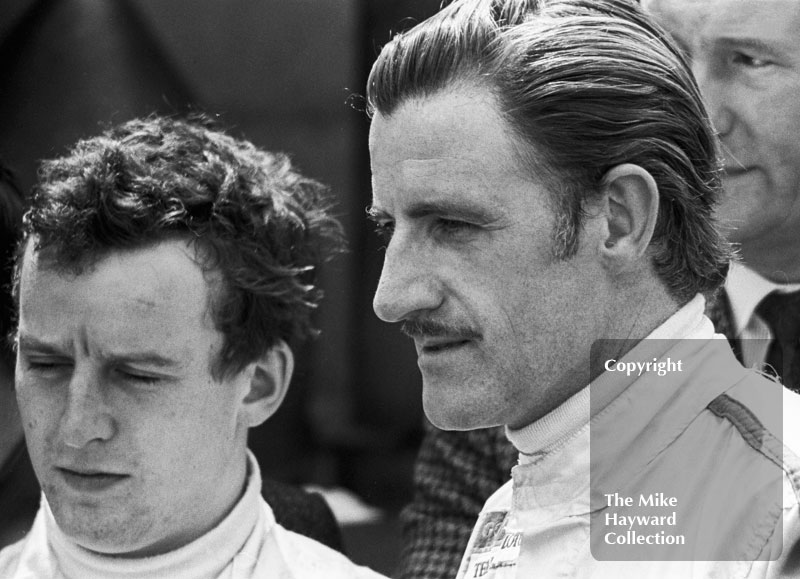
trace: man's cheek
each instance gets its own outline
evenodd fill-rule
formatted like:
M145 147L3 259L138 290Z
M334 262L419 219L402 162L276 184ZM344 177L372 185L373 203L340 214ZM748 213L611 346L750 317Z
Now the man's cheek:
M29 398L23 393L18 393L18 402L27 444L31 452L35 452L45 443L44 439L46 435L44 431L48 424L52 424L52 420L47 420L50 414L46 401L33 398Z

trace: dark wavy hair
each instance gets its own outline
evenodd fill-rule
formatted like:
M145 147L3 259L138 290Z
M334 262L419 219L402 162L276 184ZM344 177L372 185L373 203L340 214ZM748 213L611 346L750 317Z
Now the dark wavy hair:
M331 216L322 185L295 172L286 156L262 151L247 141L235 139L216 129L208 118L185 120L152 116L127 122L96 137L78 142L65 157L43 162L30 209L24 216L25 245L30 239L48 267L78 275L110 252L143 247L171 238L185 239L194 244L198 260L205 272L221 276L221 284L210 283L211 313L216 327L224 336L224 344L213 367L216 376L235 374L269 350L280 338L291 344L315 334L310 316L322 296L316 280L321 262L343 246L341 224Z
M0 158L0 340L0 361L13 371L15 360L15 355L9 338L15 329L15 304L12 295L12 284L13 262L15 248L21 236L22 228L22 217L24 210L24 197L14 175L9 167Z
M647 17L633 0L459 0L391 41L382 50L371 71L367 86L368 113L388 116L407 100L423 98L464 86L487 88L519 144L520 162L547 185L556 215L553 237L553 254L556 259L567 259L576 253L586 201L600 192L604 175L613 167L625 163L639 164L655 178L660 194L658 220L648 252L655 271L677 302L685 303L697 293L711 294L723 283L731 256L730 246L722 239L712 213L721 188L718 143L687 61L669 35Z

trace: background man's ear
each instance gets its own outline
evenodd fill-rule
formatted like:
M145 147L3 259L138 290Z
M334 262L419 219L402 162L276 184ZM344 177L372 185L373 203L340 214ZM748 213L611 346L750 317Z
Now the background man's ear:
M659 191L654 179L650 173L639 165L631 164L621 164L608 171L602 180L605 203L606 228L602 245L600 251L604 258L617 269L625 270L637 267L652 239L658 215L659 199Z
M242 412L248 428L258 426L274 414L281 404L287 392L294 368L294 359L292 351L283 340L279 340L262 358L254 363L255 366L250 381L250 388L244 399Z

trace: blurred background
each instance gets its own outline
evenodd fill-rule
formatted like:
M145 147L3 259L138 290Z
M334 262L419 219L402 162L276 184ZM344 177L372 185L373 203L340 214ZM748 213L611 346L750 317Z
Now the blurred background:
M371 195L367 138L369 124L362 97L367 74L380 47L394 35L437 11L441 0L1 0L0 11L0 154L14 170L25 191L34 185L38 160L59 155L79 138L95 135L108 125L153 112L176 114L199 110L219 118L234 136L247 138L264 149L288 152L302 173L329 185L348 235L350 251L333 262L322 272L326 298L316 320L322 336L298 353L298 370L283 408L268 422L252 432L250 446L258 456L264 475L283 481L345 490L330 496L343 504L344 542L352 559L388 573L396 561L400 545L396 512L410 499L412 463L422 434L421 384L412 343L395 328L377 321L370 305L382 262L380 244L363 216ZM359 511L356 500L371 508Z

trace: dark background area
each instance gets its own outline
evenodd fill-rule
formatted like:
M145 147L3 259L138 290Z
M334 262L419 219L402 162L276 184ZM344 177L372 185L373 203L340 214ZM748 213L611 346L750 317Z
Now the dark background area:
M322 336L298 353L297 373L284 405L272 419L251 433L251 444L265 475L291 483L345 487L388 514L389 527L365 535L391 544L378 567L389 564L397 553L396 512L410 497L411 468L422 430L421 384L412 343L396 329L378 321L370 306L382 262L380 244L363 216L370 199L367 139L369 124L362 97L369 68L379 49L397 31L404 30L436 11L441 0L165 0L6 0L0 4L0 154L13 168L26 191L33 185L39 160L60 155L76 140L99 133L106 126L153 112L172 114L201 111L218 117L233 135L248 139L264 149L288 152L301 172L330 186L349 239L350 250L322 271L326 299L316 318Z

